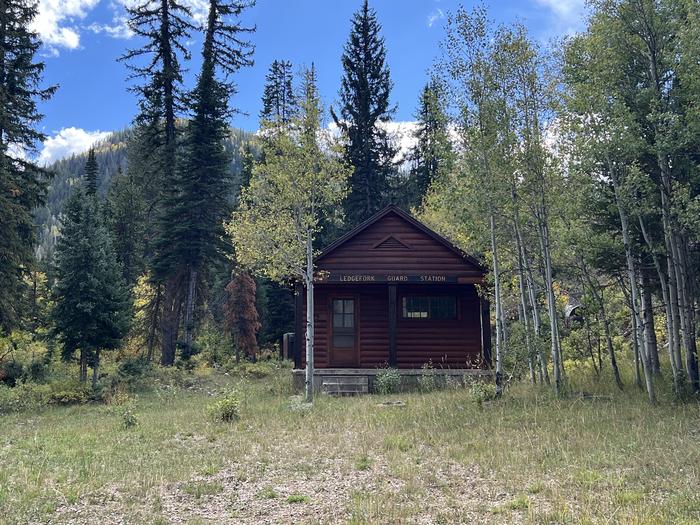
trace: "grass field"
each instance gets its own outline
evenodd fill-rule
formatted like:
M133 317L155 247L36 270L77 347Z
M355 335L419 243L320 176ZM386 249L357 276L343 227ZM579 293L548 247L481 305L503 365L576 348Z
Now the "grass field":
M133 408L138 425L124 429L123 406L85 405L0 417L0 523L191 524L224 523L700 523L700 408L697 404L649 406L637 392L614 394L614 398L556 400L545 390L524 386L513 387L504 399L478 406L464 388L383 397L331 398L320 396L311 410L291 396L289 370L280 370L268 378L252 380L213 375L188 388L159 389L138 397ZM241 420L230 424L213 422L205 410L215 394L234 386L242 397ZM404 401L405 405L381 406L387 399Z

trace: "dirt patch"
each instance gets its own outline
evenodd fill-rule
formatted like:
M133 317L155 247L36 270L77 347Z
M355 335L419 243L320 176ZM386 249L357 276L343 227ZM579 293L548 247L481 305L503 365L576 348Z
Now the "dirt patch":
M383 459L367 458L359 465L348 458L329 458L311 462L295 459L274 464L256 463L245 465L231 465L210 476L197 476L187 481L159 487L140 499L113 487L103 493L83 497L76 504L59 507L50 522L75 525L96 524L168 523L173 525L203 523L232 524L323 523L411 523L420 524L443 523L518 523L524 520L526 512L503 511L514 496L502 490L496 480L481 472L478 466L465 466L452 462L425 461L410 468L392 466ZM297 458L288 452L286 457Z

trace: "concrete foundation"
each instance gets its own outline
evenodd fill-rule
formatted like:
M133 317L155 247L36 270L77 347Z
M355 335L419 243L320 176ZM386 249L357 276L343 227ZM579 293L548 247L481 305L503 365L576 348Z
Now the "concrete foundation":
M418 390L419 378L425 375L431 375L435 377L435 382L438 387L444 386L448 381L455 381L462 384L474 380L491 380L494 376L493 371L478 369L432 369L428 371L421 369L398 369L401 379L400 391L407 391ZM324 379L349 377L367 377L368 391L374 394L376 376L386 370L382 369L336 368L316 368L314 372L314 390L318 392L323 391L322 387ZM293 369L293 384L296 391L300 392L304 391L305 377L305 369Z

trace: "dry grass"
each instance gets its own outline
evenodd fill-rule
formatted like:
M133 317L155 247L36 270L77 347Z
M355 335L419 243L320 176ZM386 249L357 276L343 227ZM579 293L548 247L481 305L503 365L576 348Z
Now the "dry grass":
M311 411L290 397L288 370L257 382L216 377L207 389L226 389L234 384L242 398L241 419L231 425L210 420L205 407L213 400L205 390L158 392L142 396L135 404L139 425L124 430L120 410L105 406L82 406L0 418L0 523L147 523L158 524L251 523L696 523L700 522L700 410L697 404L648 406L638 393L613 394L612 399L555 399L546 391L525 386L514 387L504 400L477 406L464 389L389 397L404 400L405 406L378 407L381 397L339 398L320 397Z

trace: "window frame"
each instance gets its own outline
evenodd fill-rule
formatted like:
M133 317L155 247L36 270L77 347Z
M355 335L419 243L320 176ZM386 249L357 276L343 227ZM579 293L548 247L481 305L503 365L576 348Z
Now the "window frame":
M460 305L459 296L455 293L439 293L435 294L427 293L416 293L412 294L402 294L401 299L399 316L401 320L410 322L415 321L421 322L430 321L436 322L457 321L460 319ZM448 317L435 317L431 315L433 311L431 299L451 299L454 303L454 312L452 316ZM408 313L406 304L409 299L424 299L428 301L427 312L427 317L405 315Z

